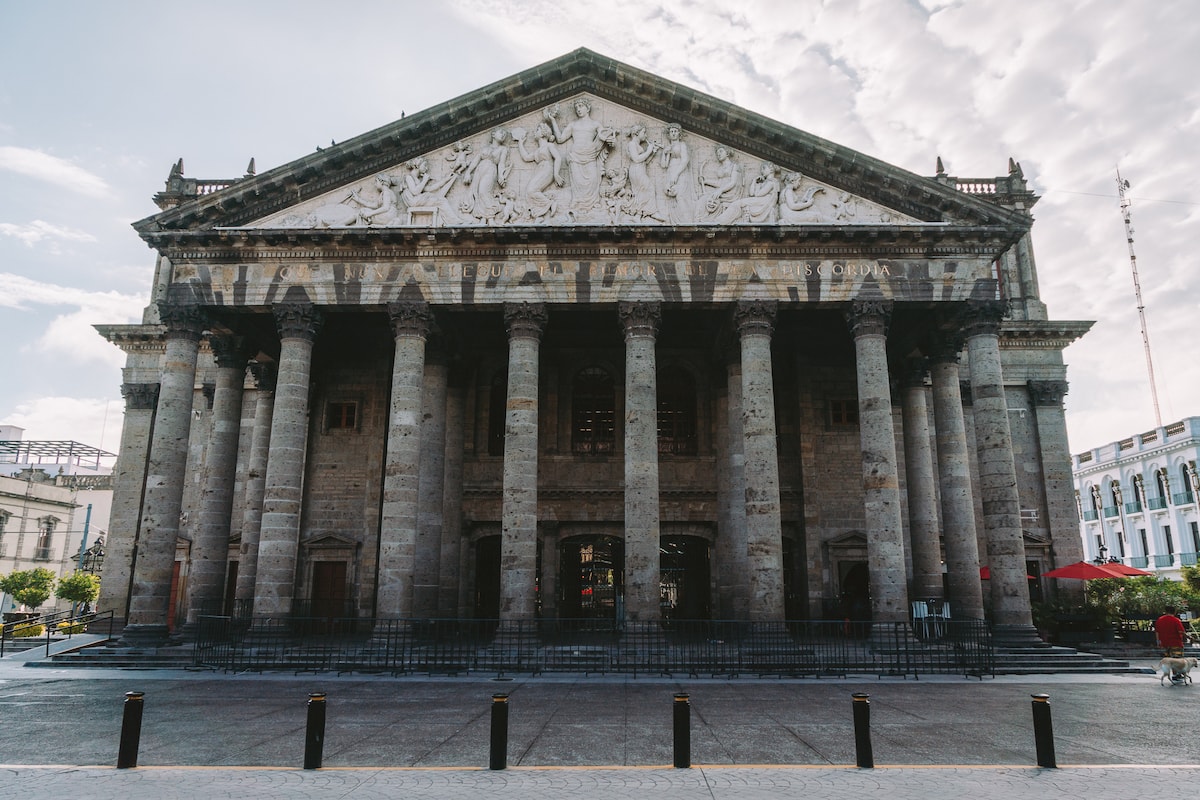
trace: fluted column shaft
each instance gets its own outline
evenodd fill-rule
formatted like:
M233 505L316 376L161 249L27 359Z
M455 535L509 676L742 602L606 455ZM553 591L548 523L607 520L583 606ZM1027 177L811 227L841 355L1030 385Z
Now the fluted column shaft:
M151 441L128 621L123 638L132 643L154 643L165 638L168 628L170 593L185 479L199 342L207 320L200 308L161 303L160 316L166 328L166 343L154 429Z
M943 589L936 489L928 417L927 392L924 381L926 366L923 360L911 365L903 390L902 413L909 520L909 536L913 569L912 596L924 599L940 599L943 595Z
M626 618L637 621L654 620L660 618L660 498L657 427L657 403L656 336L661 314L658 303L623 303L618 307L625 339L625 425L624 436L625 462L625 544L624 585Z
M419 517L419 488L421 465L421 427L426 338L432 322L432 314L425 302L394 302L388 306L394 335L394 352L382 515L376 614L380 618L407 618L413 615L416 545Z
M323 320L321 312L310 304L276 304L274 314L281 340L275 398L265 482L254 599L254 616L281 617L291 614L294 600L303 494L303 482L306 460L312 351Z
M867 545L873 618L877 623L908 620L908 608L902 520L897 472L897 461L886 348L886 332L892 305L884 301L855 301L847 317L855 343Z
M965 327L973 401L977 453L985 527L987 535L993 622L998 626L1032 627L1020 514L1020 501L1017 486L1011 434L1005 397L999 346L999 326L1005 309L1003 302L972 302L968 310Z
M128 614L129 598L142 502L142 492L159 390L159 383L124 383L121 388L125 406L118 457L114 469L113 494L97 609L101 612L113 611L117 619L125 620Z
M771 354L771 341L776 313L776 303L768 301L743 301L737 305L735 320L741 345L742 385L741 390L743 431L746 564L748 573L747 614L751 621L768 622L783 622L785 613L777 440Z
M947 577L952 613L958 619L980 619L984 617L974 496L970 466L970 456L960 387L958 359L962 339L950 337L942 342L931 363L930 370L932 379L944 546L946 553Z
M509 339L509 349L503 474L500 615L506 621L533 618L536 608L537 517L539 366L540 338L547 321L547 312L542 304L506 303L504 317Z
M220 613L228 549L246 368L249 355L247 343L240 337L215 335L209 340L217 367L212 412L212 430L206 456L198 524L192 546L186 594L187 621L194 624L201 613Z
M275 363L256 363L251 366L251 374L256 386L255 413L244 486L245 496L239 553L239 565L235 597L240 603L253 603L256 579L263 506L275 396L277 369Z

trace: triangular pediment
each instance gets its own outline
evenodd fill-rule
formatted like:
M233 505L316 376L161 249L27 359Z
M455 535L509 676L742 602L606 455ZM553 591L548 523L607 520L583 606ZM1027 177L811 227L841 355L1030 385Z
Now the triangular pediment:
M919 224L918 219L708 137L694 133L679 123L653 117L584 92L416 157L400 165L249 224L249 228L454 227L525 225Z
M234 229L657 225L661 226L802 225L872 226L957 225L1027 228L1029 218L938 179L919 176L587 50L578 51L262 174L233 181L136 224L140 232Z

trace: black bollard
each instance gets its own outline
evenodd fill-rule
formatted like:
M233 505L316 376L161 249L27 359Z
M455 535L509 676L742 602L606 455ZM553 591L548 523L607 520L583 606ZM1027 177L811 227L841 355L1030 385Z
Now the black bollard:
M1038 766L1045 768L1056 768L1056 757L1049 699L1049 695L1045 694L1031 694L1037 761Z
M503 693L492 694L489 770L505 770L507 765L508 723L508 695Z
M674 698L673 709L674 767L681 769L690 768L691 764L690 709L689 695L685 693L675 693Z
M307 703L307 721L303 769L320 769L322 765L326 715L326 692L309 693L309 699Z
M857 766L861 768L874 768L873 753L870 734L870 713L869 694L863 693L854 693L852 705L857 759Z
M144 705L144 692L126 692L125 697L117 766L118 769L135 768L137 764Z

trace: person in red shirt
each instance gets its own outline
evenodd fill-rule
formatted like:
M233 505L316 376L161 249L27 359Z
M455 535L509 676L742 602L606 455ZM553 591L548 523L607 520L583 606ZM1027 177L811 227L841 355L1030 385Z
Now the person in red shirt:
M1182 622L1176 614L1176 608L1172 606L1166 606L1164 614L1155 621L1154 626L1158 642L1164 651L1164 657L1173 657L1178 658L1183 656L1184 634L1184 627Z

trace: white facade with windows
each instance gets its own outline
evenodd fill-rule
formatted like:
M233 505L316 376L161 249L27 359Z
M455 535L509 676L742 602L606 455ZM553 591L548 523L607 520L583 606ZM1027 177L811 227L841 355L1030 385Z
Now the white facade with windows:
M1200 417L1190 417L1073 456L1073 477L1079 509L1084 550L1088 559L1117 559L1128 565L1154 572L1162 577L1180 580L1182 566L1195 566L1200 552L1200 475L1197 471L1197 460L1200 455Z

